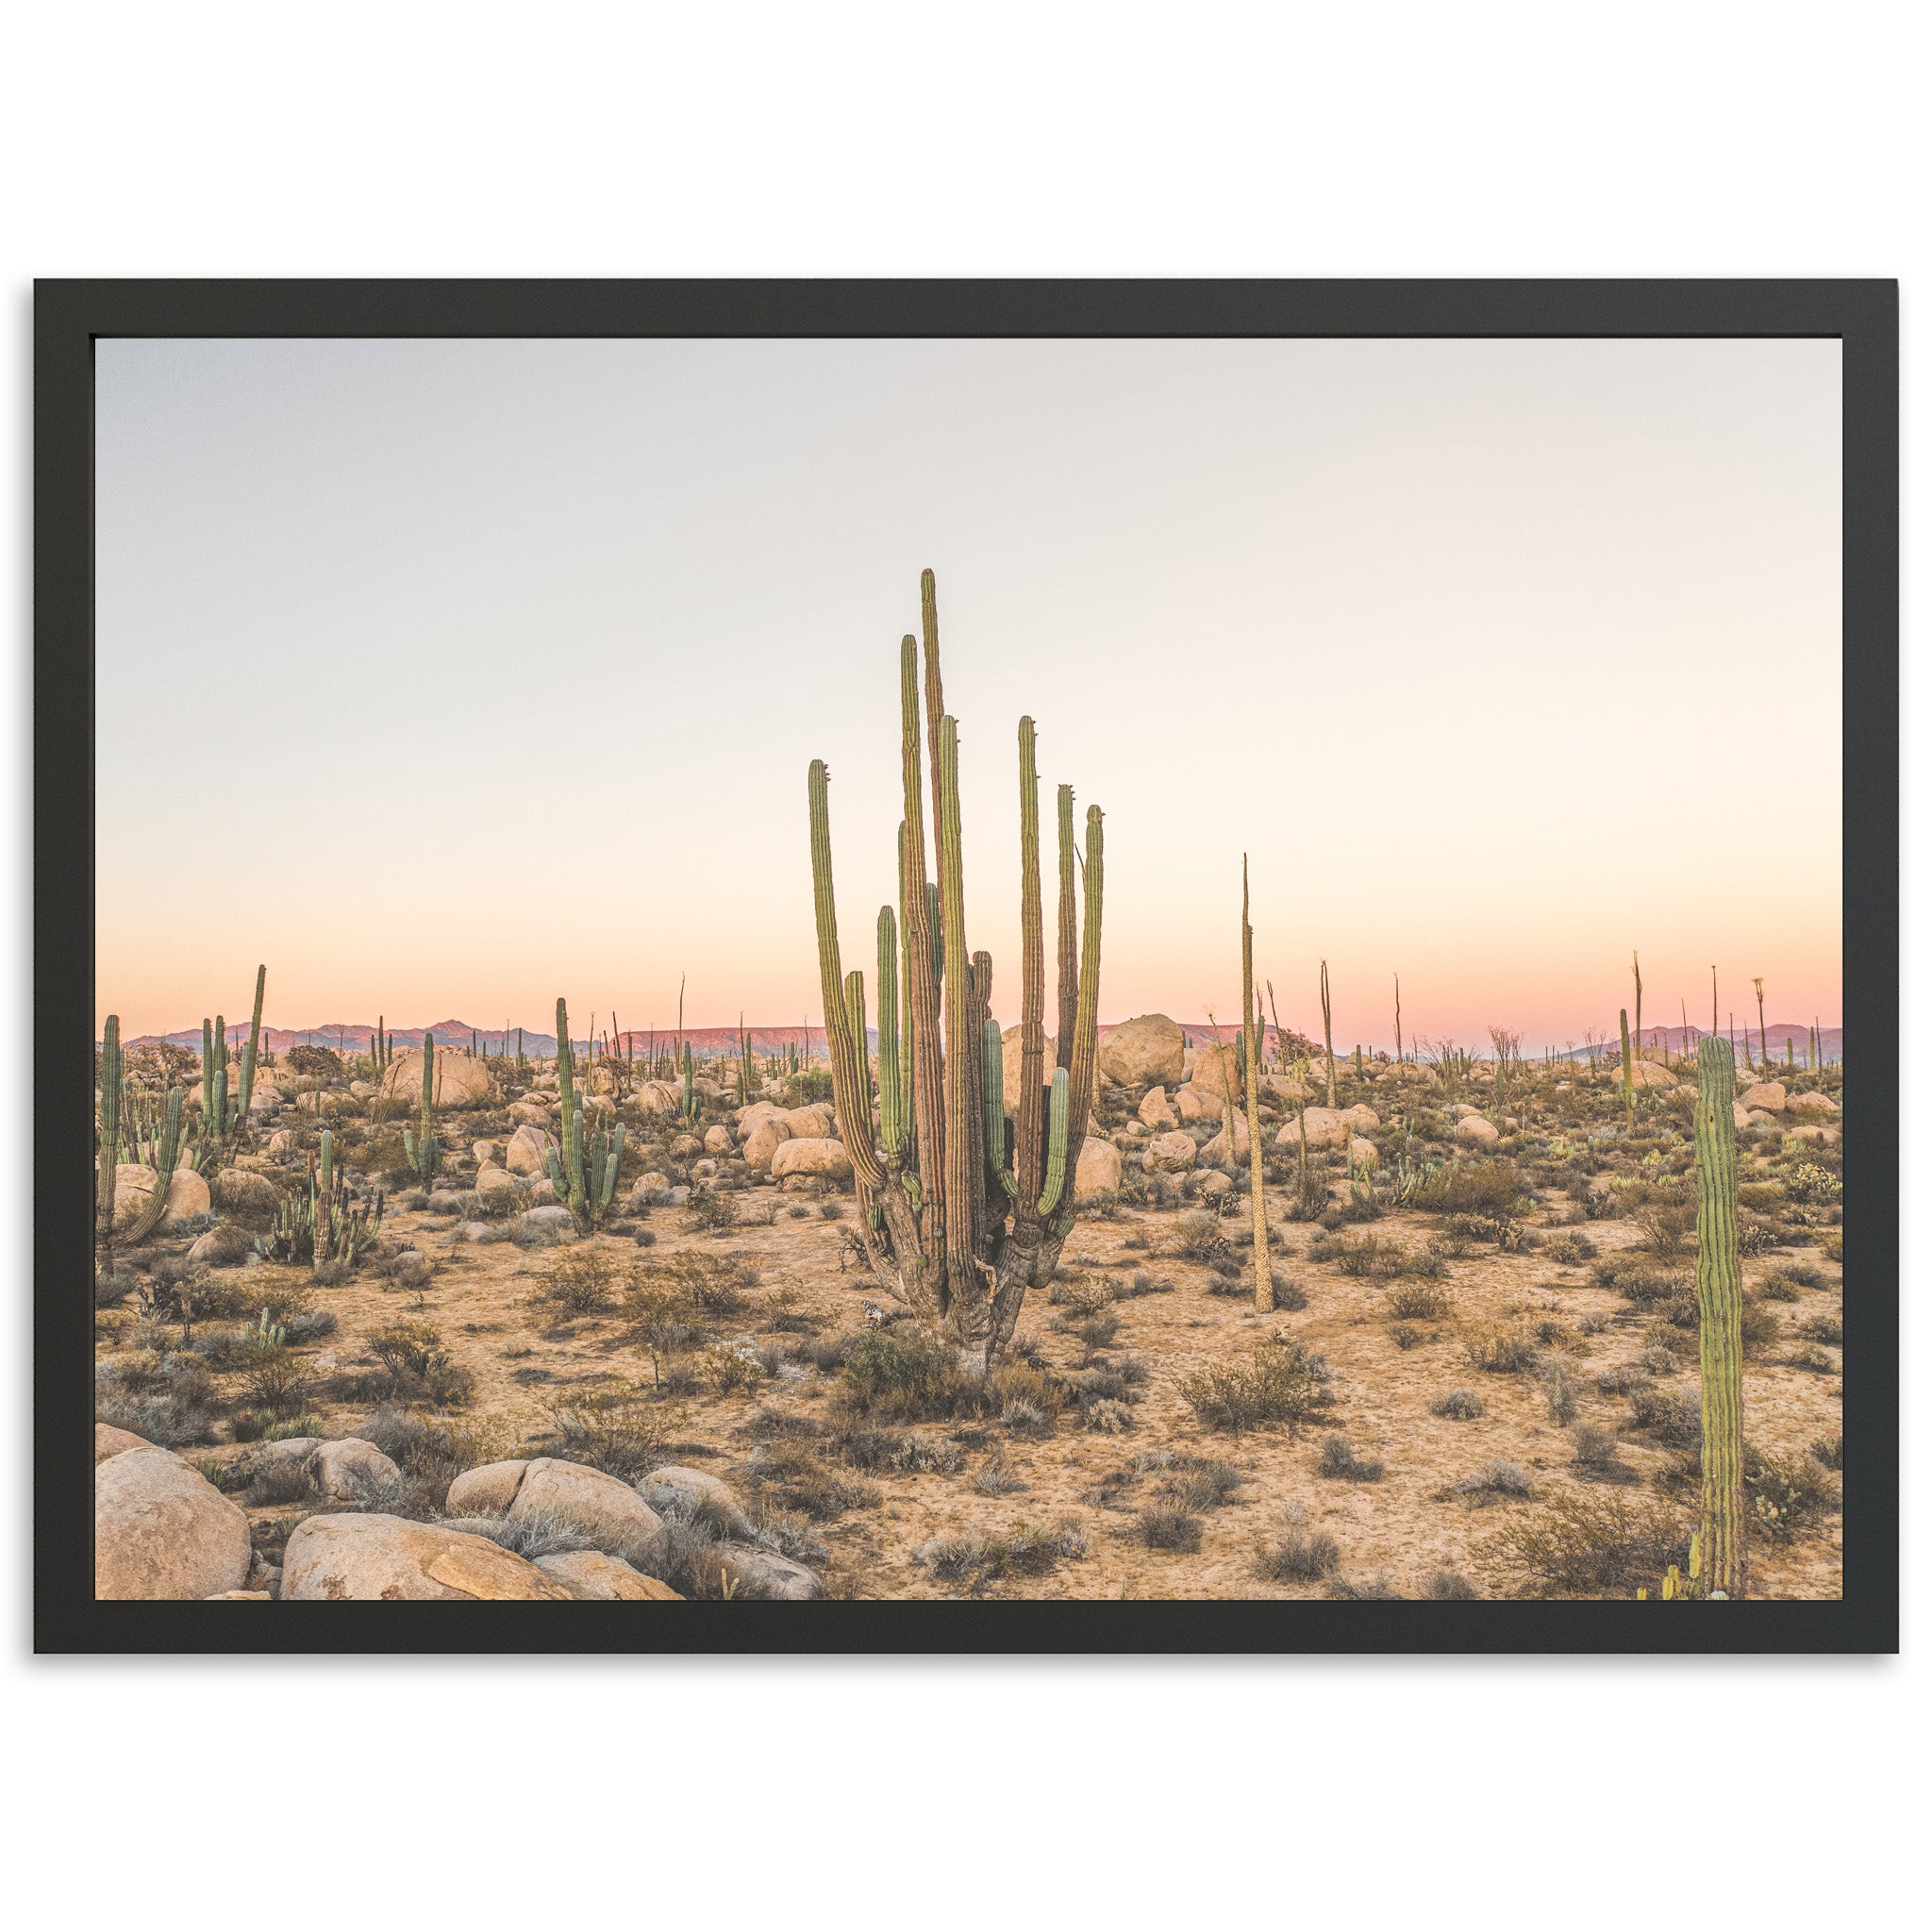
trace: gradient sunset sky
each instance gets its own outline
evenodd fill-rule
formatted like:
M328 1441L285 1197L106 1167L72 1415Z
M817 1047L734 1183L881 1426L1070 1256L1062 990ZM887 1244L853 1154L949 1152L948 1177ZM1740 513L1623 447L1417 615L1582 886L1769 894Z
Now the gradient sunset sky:
M1318 961L1329 960L1339 1044L1390 1045L1398 970L1407 1036L1475 1042L1505 1023L1537 1047L1614 1028L1641 948L1647 1023L1709 1022L1711 965L1740 1024L1761 974L1772 1021L1840 1020L1840 350L1824 341L109 342L98 345L97 1008L135 1034L246 1014L257 960L269 964L267 1021L550 1025L556 996L639 1027L670 1025L685 973L688 1024L819 1021L805 801L808 760L828 759L843 953L872 979L873 921L894 887L898 638L918 626L920 568L937 571L945 694L960 726L969 943L993 952L996 1014L1018 1015L1017 718L1038 721L1045 818L1060 779L1108 814L1102 1016L1239 1014L1241 855L1250 854L1257 971L1274 981L1282 1021L1319 1034Z

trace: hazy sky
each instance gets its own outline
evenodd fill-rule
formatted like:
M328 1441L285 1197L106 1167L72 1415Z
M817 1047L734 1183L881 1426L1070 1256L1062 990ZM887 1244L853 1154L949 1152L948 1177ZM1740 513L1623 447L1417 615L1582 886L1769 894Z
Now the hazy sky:
M1408 1034L1473 1041L1500 1022L1540 1044L1614 1025L1641 947L1647 1021L1708 1020L1711 964L1740 1021L1761 974L1773 1020L1840 1019L1840 359L1836 342L337 342L106 341L98 347L98 1009L142 1032L245 1012L258 959L268 962L270 1023L548 1024L557 994L636 1026L670 1024L683 971L691 1024L819 1019L804 786L809 758L828 759L844 958L868 970L898 821L897 641L917 625L920 568L937 570L947 706L960 720L969 943L993 952L997 1014L1018 1011L1016 720L1037 719L1047 826L1058 780L1108 813L1102 1015L1239 1013L1241 861L1251 854L1257 971L1274 980L1283 1022L1318 1031L1317 962L1329 959L1340 1042L1389 1043L1395 969Z

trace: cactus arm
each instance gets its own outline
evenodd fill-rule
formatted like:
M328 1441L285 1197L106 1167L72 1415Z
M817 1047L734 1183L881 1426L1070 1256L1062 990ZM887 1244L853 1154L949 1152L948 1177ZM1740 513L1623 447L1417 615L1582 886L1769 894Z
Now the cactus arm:
M1006 1123L1004 1106L1003 1044L997 1022L990 1018L984 1022L983 1069L985 1100L985 1158L988 1170L995 1174L1010 1198L1019 1197L1019 1182L1006 1165Z
M1057 1067L1052 1077L1047 1109L1045 1173L1037 1210L1042 1218L1052 1216L1060 1203L1065 1182L1071 1077L1068 1070Z
M1079 990L1069 1097L1069 1136L1076 1149L1083 1141L1091 1106L1097 1058L1097 1010L1104 878L1104 846L1103 815L1098 806L1090 806L1087 816L1087 854L1084 869L1084 908ZM1055 1230L1062 1238L1073 1226L1072 1187L1068 1188Z
M833 1081L835 1108L845 1131L845 1147L858 1179L869 1189L878 1189L886 1173L871 1139L869 1100L860 1044L855 1043L841 967L829 832L828 771L823 760L813 759L808 771L808 789L815 914L827 1051Z
M900 948L891 906L881 906L877 923L878 991L878 1078L881 1140L888 1167L896 1171L903 1163L906 1139L901 1080L901 1047L897 995L897 974Z
M922 779L917 641L908 634L902 639L900 666L903 848L901 893L906 956L906 1026L909 1041L911 1124L915 1140L923 1255L936 1271L941 1258L945 1212L943 1071L941 1039L939 979L936 962L938 919L926 877L924 783Z
M973 1212L974 1171L983 1167L978 1114L981 1104L972 987L964 940L963 867L958 792L957 721L946 715L939 721L941 809L939 828L939 863L945 973L946 1041L943 1087L945 1118L946 1272L953 1295L972 1294L975 1285ZM936 675L929 669L929 689Z
M1021 943L1022 996L1020 1077L1014 1117L1014 1185L1021 1203L1037 1202L1043 1186L1041 1096L1045 1081L1043 1020L1045 993L1036 732L1033 719L1023 716L1018 727L1021 823Z
M613 1197L625 1146L625 1129L623 1123L617 1123L611 1140L610 1155L607 1163L601 1208L608 1208Z
M1738 1230L1738 1168L1734 1109L1734 1065L1725 1043L1711 1039L1699 1044L1699 1088L1694 1126L1698 1184L1696 1288L1698 1304L1702 1412L1702 1547L1711 1592L1740 1597L1745 1587L1741 1394L1741 1276Z
M203 1028L202 1059L202 1097L204 1124L211 1112L213 1101L213 1080L214 1063L211 1022L205 1015Z
M560 1163L558 1150L546 1144L545 1151L546 1173L555 1191L560 1196L567 1196L568 1187Z
M1063 784L1057 789L1057 812L1058 853L1058 884L1057 958L1058 978L1058 1027L1056 1065L1071 1069L1074 1039L1077 1028L1079 954L1075 871L1076 867L1073 787Z
M250 1108L256 1065L258 1058L260 1027L265 991L266 964L258 964L249 1037L242 1056L241 1082L240 1113L245 1117Z

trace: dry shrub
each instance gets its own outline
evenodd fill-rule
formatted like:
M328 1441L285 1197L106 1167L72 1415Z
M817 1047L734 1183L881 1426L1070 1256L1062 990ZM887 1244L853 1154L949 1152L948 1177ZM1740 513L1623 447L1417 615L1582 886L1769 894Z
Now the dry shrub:
M1421 1281L1407 1281L1384 1291L1391 1316L1403 1322L1424 1322L1443 1320L1450 1315L1453 1306L1449 1296L1441 1290Z
M1633 1595L1638 1587L1653 1587L1670 1565L1688 1563L1689 1533L1665 1504L1602 1494L1560 1497L1543 1509L1510 1522L1491 1541L1486 1553L1515 1578L1522 1595L1600 1597Z
M544 1299L558 1305L576 1316L591 1313L604 1306L614 1284L614 1270L608 1257L589 1247L578 1247L560 1256L550 1267L541 1291Z
M1257 1553L1257 1571L1264 1580L1282 1582L1312 1582L1336 1573L1340 1564L1340 1548L1332 1535L1308 1529L1305 1512L1299 1505L1285 1506L1280 1531Z
M1441 1213L1468 1213L1505 1219L1516 1216L1524 1190L1514 1160L1496 1158L1455 1164L1438 1169L1415 1192L1412 1205L1426 1211Z
M1475 1331L1465 1338L1465 1352L1471 1364L1488 1373L1502 1374L1523 1373L1534 1367L1540 1357L1530 1338L1520 1331L1496 1327L1486 1327Z
M1247 1363L1214 1367L1178 1378L1175 1387L1205 1426L1239 1436L1245 1430L1284 1423L1292 1430L1333 1406L1325 1366L1297 1343L1257 1346Z
M642 1391L625 1386L612 1386L577 1395L551 1409L551 1420L566 1456L630 1482L663 1459L663 1450L681 1416L654 1403Z

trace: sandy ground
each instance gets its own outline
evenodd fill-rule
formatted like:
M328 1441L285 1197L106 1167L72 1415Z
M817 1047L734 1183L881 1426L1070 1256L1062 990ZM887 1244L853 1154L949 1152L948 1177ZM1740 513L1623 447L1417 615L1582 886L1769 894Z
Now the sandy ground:
M1082 1221L1066 1246L1063 1272L1121 1280L1143 1268L1174 1288L1113 1305L1122 1327L1104 1356L1136 1356L1148 1371L1126 1434L1084 1434L1073 1410L1043 1439L989 1424L924 1424L958 1443L965 1464L958 1474L868 1474L876 1501L819 1526L833 1588L862 1596L1268 1597L1324 1594L1331 1583L1280 1584L1260 1579L1255 1561L1291 1502L1341 1545L1341 1576L1415 1596L1438 1570L1458 1572L1484 1596L1513 1593L1507 1568L1489 1546L1505 1518L1568 1492L1603 1491L1576 1474L1566 1432L1552 1422L1543 1373L1485 1374L1466 1358L1463 1334L1486 1324L1563 1327L1542 1358L1562 1363L1582 1421L1623 1434L1623 1457L1646 1481L1616 1493L1645 1501L1668 1455L1630 1430L1627 1402L1596 1391L1594 1377L1643 1349L1645 1316L1581 1268L1484 1248L1447 1266L1448 1318L1418 1324L1429 1339L1405 1351L1393 1341L1384 1285L1307 1258L1314 1227L1286 1223L1278 1268L1307 1294L1306 1310L1257 1318L1241 1301L1208 1292L1211 1271L1174 1253L1182 1211L1124 1211L1113 1221ZM541 1440L558 1400L613 1383L651 1387L651 1360L628 1341L617 1309L560 1320L538 1293L561 1251L451 1241L446 1219L398 1212L384 1230L433 1257L436 1275L420 1296L365 1274L312 1299L337 1315L341 1330L308 1351L318 1378L373 1367L365 1338L401 1319L431 1323L476 1381L464 1421L514 1445ZM787 1217L717 1237L691 1230L681 1209L656 1209L650 1249L613 1235L591 1238L621 1273L689 1250L749 1259L761 1274L741 1311L717 1323L717 1339L796 1340L760 1332L776 1308L818 1322L822 1335L860 1327L878 1289L843 1253L846 1221ZM1277 1429L1232 1438L1203 1428L1174 1385L1192 1369L1244 1356L1277 1328L1324 1355L1332 1373L1333 1414L1298 1436ZM675 1456L731 1478L754 1447L749 1424L758 1407L822 1419L833 1408L839 1377L807 1367L753 1393L680 1397ZM1840 1377L1782 1365L1782 1342L1746 1365L1746 1437L1761 1450L1796 1455L1841 1427ZM1206 1513L1198 1553L1148 1550L1137 1536L1137 1510L1154 1498L1154 1478L1133 1473L1136 1459L1162 1450L1224 1459L1244 1477L1228 1505ZM939 1582L912 1556L932 1538L1066 1524L1084 1531L1089 1553L1041 1576ZM1790 1546L1756 1550L1754 1595L1830 1597L1841 1587L1837 1517ZM1528 1471L1535 1497L1479 1507L1442 1491L1497 1457ZM1084 1350L1038 1291L1029 1296L1019 1332L1052 1367L1076 1370ZM1322 1437L1337 1430L1386 1470L1374 1484L1324 1478L1317 1469ZM1840 1269L1806 1250L1833 1286L1775 1308L1789 1341L1804 1319L1842 1312ZM1391 1211L1373 1232L1419 1250L1441 1227L1433 1216ZM1476 1391L1486 1413L1466 1423L1433 1416L1429 1405L1457 1387ZM348 1431L370 1403L306 1404L330 1435ZM1585 1230L1606 1256L1637 1239L1629 1224L1608 1220ZM987 1495L975 1484L999 1457L1017 1487ZM1749 1286L1790 1255L1746 1262ZM1605 1333L1582 1335L1575 1324L1592 1313L1609 1318ZM1694 1356L1672 1380L1695 1392ZM125 1332L106 1319L104 1351ZM221 1457L240 1452L220 1446L185 1454Z

